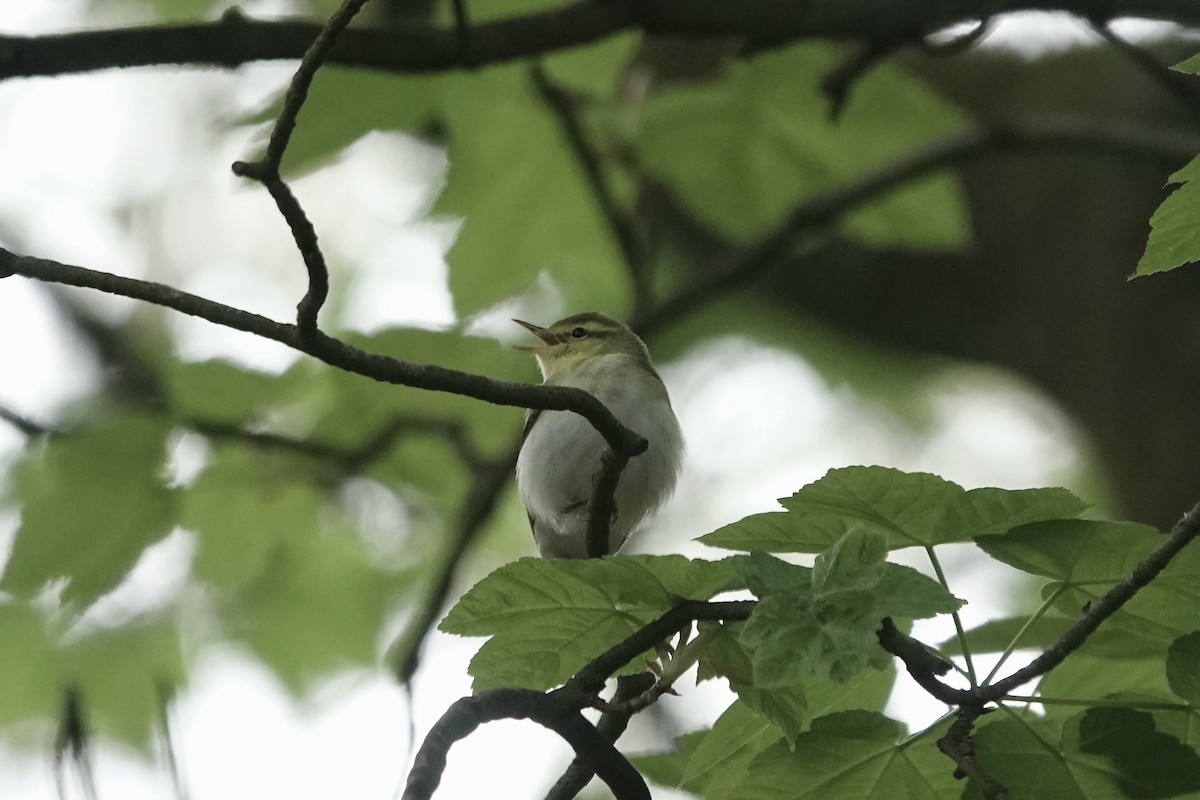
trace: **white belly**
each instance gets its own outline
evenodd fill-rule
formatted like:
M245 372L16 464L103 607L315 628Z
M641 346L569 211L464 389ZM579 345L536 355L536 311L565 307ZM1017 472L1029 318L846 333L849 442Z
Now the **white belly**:
M586 557L586 535L589 504L605 441L584 418L570 411L544 411L532 428L519 456L517 468L518 489L533 522L535 540L543 557ZM646 517L666 500L674 488L681 462L682 436L674 414L648 382L637 380L616 383L609 394L598 397L622 423L650 441L646 452L631 459L622 473L615 496L616 514L610 528L609 553L615 552Z

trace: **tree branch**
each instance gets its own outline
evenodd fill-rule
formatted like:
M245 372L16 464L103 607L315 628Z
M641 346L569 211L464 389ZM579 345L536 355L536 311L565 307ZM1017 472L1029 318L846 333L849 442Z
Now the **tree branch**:
M633 320L633 328L645 336L666 326L716 297L745 286L748 282L782 260L805 234L830 228L848 214L903 186L943 170L958 168L985 157L1037 152L1087 153L1109 157L1174 165L1192 157L1200 147L1200 140L1189 133L1149 130L1142 127L1065 118L1029 120L969 131L921 149L870 174L800 203L787 217L727 265L706 278L694 282L646 316Z
M583 0L560 8L473 26L470 30L470 48L463 47L461 30L424 25L348 30L330 54L330 63L402 73L440 72L535 57L595 42L627 29L685 38L742 37L748 50L804 39L827 38L868 41L900 38L916 41L941 28L1011 11L1057 10L1097 20L1134 16L1200 27L1200 6L1186 0L963 0L897 3L890 0L813 0L801 4L787 0L761 0L752 4L727 3L722 0L643 0L638 3ZM322 28L316 24L291 20L254 20L232 11L216 22L87 31L47 36L0 36L0 78L58 75L106 69L170 64L233 68L250 62L301 58Z
M946 684L937 678L948 671L950 665L915 640L896 629L890 619L884 619L877 636L882 647L902 660L913 679L937 700L959 707L958 719L947 735L938 742L939 748L957 763L956 777L969 776L976 780L985 796L991 800L1005 800L1009 796L1006 789L988 775L975 759L971 729L975 720L989 704L1003 699L1012 689L1046 674L1082 645L1102 623L1123 606L1139 590L1153 581L1178 553L1200 535L1200 503L1183 516L1164 541L1098 600L1046 650L1026 666L998 681L970 689L957 689Z
M1053 645L1027 665L1002 679L976 690L980 702L997 701L1017 687L1049 672L1085 642L1101 623L1117 611L1142 588L1150 583L1182 549L1200 535L1200 503L1181 518L1164 541L1141 561L1130 573L1119 581L1091 606L1088 611L1060 636Z
M314 228L294 194L280 175L281 162L316 72L325 61L337 38L345 29L367 0L344 0L305 52L285 94L282 108L272 131L264 157L256 162L234 162L231 169L236 175L252 178L262 183L268 190L289 227L306 266L308 274L308 290L297 306L297 325L302 336L307 337L317 332L317 316L328 295L329 289L328 269Z
M221 325L272 340L316 358L332 366L382 382L462 395L499 405L552 410L568 410L587 418L614 451L632 457L646 450L647 440L624 427L606 407L590 394L570 387L533 385L497 380L436 366L408 362L365 351L319 332L310 337L302 336L298 327L218 303L162 284L124 277L49 260L17 255L0 247L0 275L17 274L43 281L94 289L162 306Z
M614 746L573 707L560 696L524 689L497 689L457 700L431 729L416 756L401 800L428 800L440 782L449 749L455 742L467 736L483 723L505 718L532 720L554 731L568 743L587 767L605 782L619 800L650 800L650 793L640 774Z
M581 758L576 757L571 763L545 796L545 800L572 800L584 789L594 775ZM617 688L611 700L613 704L618 705L637 696L650 689L655 684L655 676L648 671L634 675L621 677L617 682ZM625 731L633 712L620 710L605 711L596 725L598 732L611 742L615 743Z
M601 213L621 251L634 289L634 317L649 311L653 308L648 270L650 258L645 239L641 236L635 219L621 207L604 172L604 166L598 153L591 144L578 111L578 99L552 82L541 65L537 64L531 70L532 80L542 99L554 115L567 143L584 173Z
M939 739L937 743L939 749L956 763L955 777L959 779L966 777L974 780L986 800L1009 800L1010 796L1006 788L990 776L982 767L976 758L972 731L975 720L986 711L981 706L966 706L959 709L956 720L944 736Z
M0 419L8 423L26 437L46 436L56 432L53 428L34 421L5 406L0 406Z

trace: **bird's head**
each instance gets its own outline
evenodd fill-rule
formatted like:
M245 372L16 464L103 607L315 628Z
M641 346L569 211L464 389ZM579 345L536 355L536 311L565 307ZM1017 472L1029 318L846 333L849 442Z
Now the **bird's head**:
M512 320L537 336L541 343L533 345L518 345L518 349L533 353L537 358L544 377L547 380L586 365L594 359L608 355L626 355L636 364L654 373L648 350L640 338L623 323L599 312L584 312L564 318L544 328L521 320Z

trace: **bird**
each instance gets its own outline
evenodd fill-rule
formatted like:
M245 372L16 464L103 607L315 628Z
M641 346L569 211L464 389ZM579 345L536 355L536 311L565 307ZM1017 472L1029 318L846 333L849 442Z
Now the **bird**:
M663 504L673 491L683 462L684 440L663 381L655 369L645 343L625 324L600 312L592 311L569 316L545 327L520 320L512 320L538 337L539 344L517 346L535 355L546 385L575 387L594 395L623 425L648 440L648 450L630 460L620 476L614 498L615 506L606 555L615 554L650 513ZM551 559L587 558L587 530L594 479L600 469L605 440L584 417L572 411L530 410L527 414L516 469L518 491L526 509L540 557Z

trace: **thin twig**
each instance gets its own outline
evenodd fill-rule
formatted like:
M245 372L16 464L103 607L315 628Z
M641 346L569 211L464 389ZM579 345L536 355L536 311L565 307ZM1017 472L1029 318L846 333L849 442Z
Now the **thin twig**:
M945 735L937 741L938 748L956 763L955 777L961 779L967 776L974 781L986 800L1009 800L1010 796L1006 788L990 776L979 763L976 757L972 729L975 721L981 714L986 713L982 706L963 706L957 713L955 721Z
M473 732L482 723L507 718L532 720L552 730L564 739L588 768L605 782L618 800L650 800L650 793L641 775L613 744L560 695L547 694L527 689L496 689L457 700L434 725L417 753L401 800L428 800L440 782L449 749L454 743Z
M403 361L366 351L320 333L312 337L303 337L297 327L225 305L158 283L134 279L49 260L17 255L0 247L0 273L6 271L42 281L93 289L162 306L224 326L275 341L312 356L332 366L382 382L462 395L499 405L550 410L570 410L586 418L614 450L632 457L646 450L646 440L623 426L609 410L592 395L571 387L524 384L493 379L436 366Z
M289 450L316 458L336 462L348 472L359 472L379 459L389 451L399 438L407 434L430 433L441 437L450 442L463 464L473 469L482 467L486 461L473 445L460 420L434 419L404 415L396 415L383 424L379 429L360 444L348 446L264 431L251 430L234 424L210 420L183 420L182 425L211 438L237 440L265 447Z
M624 676L618 679L616 689L611 701L618 708L604 712L596 725L597 730L609 741L615 743L624 732L633 713L620 708L621 704L630 699L641 695L655 684L655 676L648 671L630 676ZM583 790L594 775L581 758L575 757L563 774L547 793L544 800L572 800Z
M306 266L308 274L308 288L297 308L297 324L302 336L311 336L317 332L317 316L328 295L329 289L328 269L318 243L316 231L293 192L280 175L281 163L315 74L325 61L342 31L346 28L367 0L345 0L328 20L302 58L285 94L282 108L271 134L264 158L254 162L235 162L231 167L235 174L260 181L268 190L289 227Z
M1085 642L1101 623L1117 611L1142 588L1152 581L1180 551L1200 535L1200 503L1181 518L1164 541L1150 553L1129 573L1092 604L1088 611L1060 636L1053 645L1027 665L1004 678L977 690L979 700L983 702L996 701L1016 688L1049 672Z
M590 142L578 110L578 100L567 91L553 82L540 63L530 68L531 78L542 99L554 115L566 141L581 168L608 227L620 248L634 291L634 316L652 311L654 305L651 293L649 266L650 259L644 236L640 234L635 218L622 208L607 178L600 156Z
M9 424L27 437L47 436L56 433L54 429L41 423L36 422L4 406L0 406L0 418Z
M1121 37L1112 30L1110 21L1091 19L1089 23L1093 30L1109 44L1135 62L1144 72L1151 79L1168 93L1183 102L1185 108L1193 115L1200 115L1200 90L1193 76L1182 74L1159 62L1151 53Z
M589 513L587 529L586 552L588 558L598 558L611 554L610 532L612 523L618 512L615 496L620 477L630 458L617 453L606 447L601 455L600 468L595 477L589 507Z
M472 26L470 51L464 56L458 30L424 23L346 31L329 57L329 63L403 73L439 72L531 58L600 41L623 31L633 30L688 39L739 37L746 41L745 52L808 39L875 40L906 35L914 42L928 33L995 13L996 0L976 0L951 3L899 3L892 0L818 0L802 3L736 3L689 0L644 0L640 2L580 0L540 12ZM301 58L322 28L304 20L255 20L240 14L227 14L214 22L93 30L46 36L0 36L0 78L56 75L116 68L186 64L232 69L249 62ZM1058 10L1088 18L1105 19L1135 13L1141 17L1175 22L1186 27L1200 27L1200 5L1174 0L1147 0L1134 8L1125 0L1008 0L1003 11Z

